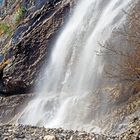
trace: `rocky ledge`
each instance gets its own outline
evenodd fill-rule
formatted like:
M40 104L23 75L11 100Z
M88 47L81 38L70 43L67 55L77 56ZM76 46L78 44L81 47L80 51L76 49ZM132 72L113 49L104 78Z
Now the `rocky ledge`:
M53 129L49 129L42 127L29 126L19 125L14 125L8 124L4 125L0 125L0 140L23 140L21 139L28 140L139 140L140 138L140 121L138 120L136 120L130 129L123 133L118 135L119 136L106 136L102 134L88 133L84 131L62 130L64 129L60 128L57 129L55 128Z

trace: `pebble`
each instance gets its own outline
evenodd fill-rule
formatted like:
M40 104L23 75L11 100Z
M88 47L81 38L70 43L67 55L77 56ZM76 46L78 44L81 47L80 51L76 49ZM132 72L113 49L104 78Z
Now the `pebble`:
M44 137L44 140L56 140L55 136L48 135Z
M37 127L25 125L20 125L6 124L4 125L0 125L0 140L139 140L140 136L139 134L140 130L140 127L135 127L136 129L133 128L133 132L132 130L128 130L127 132L123 133L118 136L106 136L102 134L88 133L84 131L77 131L69 130L65 130L61 128L55 129L57 128L51 129L47 129L43 127Z

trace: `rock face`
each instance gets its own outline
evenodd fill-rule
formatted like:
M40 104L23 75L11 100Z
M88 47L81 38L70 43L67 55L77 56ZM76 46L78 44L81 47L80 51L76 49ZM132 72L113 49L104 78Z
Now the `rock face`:
M43 64L46 63L46 59L49 55L52 48L54 44L54 40L56 39L58 34L61 29L62 31L62 26L65 24L73 4L74 0L52 0L44 1L36 0L28 2L23 0L20 4L26 11L22 20L18 26L16 26L15 30L12 36L12 40L9 40L9 46L5 52L7 58L5 59L10 59L10 62L8 66L3 69L3 74L2 78L3 88L1 92L9 95L11 94L24 93L28 91L34 85L37 80L37 76L39 75L39 71ZM18 4L20 3L15 3Z
M12 119L15 123L16 117L17 119L19 114L20 116L20 112L30 100L33 96L32 94L25 94L27 95L22 95L6 97L0 97L0 124L4 124L12 121Z

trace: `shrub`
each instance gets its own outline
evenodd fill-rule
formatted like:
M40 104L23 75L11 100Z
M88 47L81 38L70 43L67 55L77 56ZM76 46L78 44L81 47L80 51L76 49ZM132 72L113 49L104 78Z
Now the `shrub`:
M106 58L108 58L108 61L105 66L105 73L109 79L110 78L113 81L122 85L129 85L133 90L134 88L135 92L139 92L140 90L140 15L139 11L140 11L139 5L140 3L134 7L130 13L126 13L128 16L128 20L126 25L119 31L115 32L115 35L112 37L117 36L117 37L121 36L122 39L120 44L113 43L113 41L111 40L104 45L102 45L104 51L103 52Z
M20 7L16 13L15 15L16 17L15 16L15 21L16 25L18 25L26 12L27 11L25 7Z
M0 32L6 34L11 35L12 31L12 29L10 25L6 23L0 23Z

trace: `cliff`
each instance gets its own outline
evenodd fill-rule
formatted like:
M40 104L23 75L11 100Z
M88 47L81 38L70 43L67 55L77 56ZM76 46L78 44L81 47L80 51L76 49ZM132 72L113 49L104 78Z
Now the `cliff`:
M60 129L47 129L29 126L13 125L13 123L21 122L18 119L20 115L22 115L21 111L29 102L34 96L33 89L36 84L43 79L40 74L41 68L48 63L48 58L53 48L56 38L57 40L58 35L63 29L67 21L69 16L71 16L72 11L75 4L77 0L9 0L5 0L0 8L0 95L1 93L0 102L0 138L5 139L3 138L11 137L11 139L18 138L22 137L24 139L29 137L29 139L33 138L40 139L48 139L44 136L53 134L57 139L61 137L62 139L66 138L71 140L82 139L80 132L69 131L63 130L59 133ZM109 139L136 140L140 139L139 114L140 102L140 93L138 90L137 93L132 94L122 95L115 97L111 94L103 96L110 96L107 101L106 104L102 104L101 99L99 93L95 93L94 105L92 114L97 113L100 117L102 112L103 112L102 118L92 118L96 121L94 125L99 125L104 131L108 135L112 133L112 132L116 134L121 132L121 134L115 135L114 138L104 135L96 135L83 132L83 139L89 137L92 139ZM21 135L20 130L24 132ZM16 133L11 132L13 129ZM129 92L128 88L125 92ZM106 105L108 108L103 107ZM40 136L37 136L39 132Z
M2 73L0 78L1 94L8 95L21 93L25 93L29 92L38 80L39 71L43 64L47 63L45 58L47 58L51 52L54 41L57 37L58 33L62 30L62 26L66 23L66 16L70 15L70 12L73 5L73 1L67 0L35 1L17 1L15 2L11 0L6 2L3 6L1 10L1 27L0 25L1 33L0 37L1 63L1 69ZM5 61L9 60L9 63L5 65Z

